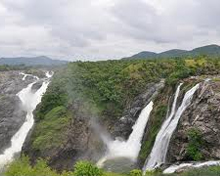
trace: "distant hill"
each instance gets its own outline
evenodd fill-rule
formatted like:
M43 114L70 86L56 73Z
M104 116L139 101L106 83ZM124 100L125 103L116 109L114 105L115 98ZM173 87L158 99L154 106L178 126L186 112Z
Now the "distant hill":
M141 58L150 58L158 56L157 55L157 53L145 51L144 51L142 52L141 52L132 56L132 58L136 59Z
M212 55L220 55L220 46L216 45L207 45L209 46L205 46L194 49L191 51L189 52L193 55L201 54Z
M208 45L206 46L200 47L189 51L185 50L174 49L170 50L160 53L156 53L147 51L147 52L144 51L134 55L130 57L124 58L122 59L143 59L160 58L172 58L176 57L193 56L201 55L216 56L220 56L220 46L216 45Z
M48 66L53 66L65 64L67 63L67 61L55 60L52 59L48 57L44 56L40 56L38 57L23 57L7 58L0 58L0 65L19 65L23 64L29 66L35 66L39 65Z
M157 54L157 56L162 57L179 57L183 55L186 55L187 53L187 51L186 50L172 49L174 50L170 50Z

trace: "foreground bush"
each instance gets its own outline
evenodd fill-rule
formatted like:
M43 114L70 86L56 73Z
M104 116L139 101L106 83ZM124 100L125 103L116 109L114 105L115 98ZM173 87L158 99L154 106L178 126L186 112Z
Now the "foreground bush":
M16 160L9 165L6 172L5 171L5 176L58 176L58 174L47 165L46 161L39 159L34 167L31 166L29 160L30 159L26 156L22 156L20 159Z
M74 176L102 176L104 175L103 171L96 166L87 161L79 161L81 162L77 162L74 169Z
M142 171L137 169L133 169L135 170L130 171L129 176L142 176Z

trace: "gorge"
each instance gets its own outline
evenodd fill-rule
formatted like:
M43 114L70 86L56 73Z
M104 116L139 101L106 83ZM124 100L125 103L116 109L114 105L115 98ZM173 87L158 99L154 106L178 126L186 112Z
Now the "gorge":
M46 160L49 167L60 173L64 171L72 171L74 164L82 160L87 160L103 168L107 172L127 173L134 169L142 170L146 175L150 172L162 169L164 174L179 172L194 168L200 168L208 166L218 166L220 158L219 138L220 134L219 118L220 112L220 80L219 72L220 64L219 60L202 59L168 60L160 62L156 60L148 61L111 61L91 63L87 62L70 63L65 67L56 69L53 77L46 71L46 77L38 77L16 73L20 81L20 90L12 93L17 94L23 105L18 107L22 111L20 120L9 141L1 146L0 162L2 166L11 161L18 152L28 157L32 168L41 157ZM9 87L6 83L1 87ZM21 118L26 115L26 119Z

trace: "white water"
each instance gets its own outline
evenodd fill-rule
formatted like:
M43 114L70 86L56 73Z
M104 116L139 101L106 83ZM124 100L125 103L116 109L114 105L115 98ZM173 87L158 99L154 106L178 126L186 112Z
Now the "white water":
M150 114L153 108L153 102L150 102L142 111L139 116L135 124L132 128L133 128L133 130L129 137L127 141L122 141L118 140L110 141L107 142L108 152L97 164L97 165L101 167L102 165L106 160L115 158L124 157L128 158L135 162L138 156L141 146L141 141L143 136L144 130L148 121Z
M27 74L22 72L18 74L23 75L22 81L23 79L23 81L27 79L26 78L29 76L30 77L36 78L34 79L38 80L40 79L36 76L29 74Z
M180 88L182 84L180 84L177 89L175 94L175 98L173 103L171 112L170 116L166 119L161 128L156 138L156 140L153 147L151 152L145 163L143 170L145 171L154 169L158 167L162 164L165 163L167 151L169 146L169 143L173 133L175 130L178 124L178 122L181 116L186 109L191 103L194 94L199 87L199 83L187 92L186 93L183 99L181 106L176 110L176 106L177 100L179 94Z
M20 128L12 138L11 141L11 146L5 150L3 154L1 155L0 156L0 169L2 169L6 164L10 163L13 159L15 154L20 152L22 148L24 142L29 131L32 127L34 123L33 112L37 105L41 102L41 98L44 93L45 93L49 83L48 79L47 81L43 82L42 86L34 93L31 90L32 85L36 83L37 82L34 82L30 84L25 88L18 93L17 95L20 99L22 103L22 105L24 109L27 113L26 116L26 120Z
M47 71L45 74L47 78L51 78L53 76L54 72L52 70L51 72Z
M179 170L181 169L188 168L201 168L207 166L216 166L220 165L220 161L208 161L206 162L189 163L183 163L179 165L173 165L163 171L164 174L169 174L174 173Z

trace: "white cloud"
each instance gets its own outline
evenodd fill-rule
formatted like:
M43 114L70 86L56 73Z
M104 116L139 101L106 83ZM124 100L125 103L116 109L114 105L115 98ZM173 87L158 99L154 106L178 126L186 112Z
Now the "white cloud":
M42 55L46 55L57 58L72 59L108 59L118 58L130 55L143 50L158 51L174 48L189 49L194 47L212 43L220 44L220 26L218 18L220 14L219 8L220 4L219 0L186 0L184 1L170 0L81 0L3 0L0 3L0 50L1 56Z

